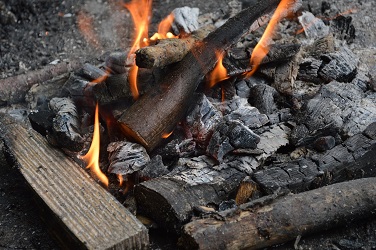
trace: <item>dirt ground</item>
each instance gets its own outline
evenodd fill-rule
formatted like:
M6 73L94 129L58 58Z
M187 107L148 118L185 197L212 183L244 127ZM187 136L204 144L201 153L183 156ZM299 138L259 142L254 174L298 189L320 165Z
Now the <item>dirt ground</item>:
M129 46L132 32L132 28L130 16L119 1L92 0L0 0L0 78L4 78L40 68L52 62L69 60L73 58L93 62L109 51L123 50ZM0 152L0 249L59 249L54 240L50 237L39 216L30 192L16 170L6 164L3 156ZM376 79L376 35L374 31L376 27L376 4L374 0L340 1L329 0L327 5L323 5L322 1L304 0L304 8L311 11L317 15L321 15L323 11L329 13L341 13L351 10L356 32L356 38L352 46L361 59L363 66L368 68L371 78ZM310 236L303 236L296 244L297 249L376 249L376 214L375 217L361 222L349 222L342 227ZM228 1L188 1L184 0L174 1L155 0L153 24L157 22L174 8L186 5L199 8L204 13L217 8ZM79 18L88 18L86 23L91 23L94 32L81 33L77 25ZM276 247L274 249L294 249L294 242ZM250 4L251 0L244 0L244 5ZM321 7L328 6L329 10Z

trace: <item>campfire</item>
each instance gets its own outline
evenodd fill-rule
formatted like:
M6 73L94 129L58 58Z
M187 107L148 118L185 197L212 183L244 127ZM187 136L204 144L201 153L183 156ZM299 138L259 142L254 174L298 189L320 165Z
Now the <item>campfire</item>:
M56 233L65 246L91 248L146 248L149 244L148 230L162 232L172 238L174 246L187 249L257 249L294 240L297 247L302 235L328 229L345 222L374 216L376 208L375 202L376 98L374 83L354 52L355 29L347 12L328 18L315 17L300 0L260 0L245 9L239 1L230 1L226 9L204 14L198 8L183 6L173 9L156 27L150 26L154 6L151 0L133 0L118 7L130 14L132 22L132 39L126 50L106 52L99 63L80 62L62 63L19 76L0 79L0 99L4 107L27 101L28 127L11 117L11 111L1 114L0 128L7 153L30 185L55 216L61 228ZM83 11L78 13L77 25L88 43L99 49L100 34L96 34L92 21ZM60 200L63 194L72 198L66 204ZM71 246L65 242L69 237L75 239ZM62 161L50 164L54 156ZM88 198L88 190L98 197ZM45 190L44 185L60 187Z

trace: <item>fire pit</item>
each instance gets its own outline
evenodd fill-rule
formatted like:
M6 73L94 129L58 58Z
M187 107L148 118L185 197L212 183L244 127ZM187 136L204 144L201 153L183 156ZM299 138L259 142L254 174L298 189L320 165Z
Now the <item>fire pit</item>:
M374 45L376 40L361 33L364 23L354 20L368 3L344 9L340 3L323 3L318 7L307 2L282 0L220 2L217 9L203 3L179 4L166 11L158 2L135 0L124 3L88 3L69 13L54 13L65 22L74 15L75 25L88 45L83 55L85 63L80 59L70 59L14 76L13 68L4 63L9 70L0 81L2 111L0 124L5 158L16 167L34 192L53 223L47 223L61 244L66 247L99 248L146 248L150 243L166 237L182 248L259 248L295 240L295 248L304 243L302 236L342 224L374 216L376 128L376 103L374 65L370 56L374 49L365 47L365 42ZM9 27L13 26L17 4L2 4L2 21ZM110 21L92 18L104 12L100 6L107 6ZM338 247L357 245L355 241L337 240L333 244ZM31 68L28 64L19 63L19 70ZM98 27L112 30L107 33L98 32ZM101 55L94 59L86 54L91 52ZM362 247L373 247L372 243L360 243ZM42 33L46 40L53 30ZM123 28L118 22L129 22ZM32 13L36 5L29 5Z

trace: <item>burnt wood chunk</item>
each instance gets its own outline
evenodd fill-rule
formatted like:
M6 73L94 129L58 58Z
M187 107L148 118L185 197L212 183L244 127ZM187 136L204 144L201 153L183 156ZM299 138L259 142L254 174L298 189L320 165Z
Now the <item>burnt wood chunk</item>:
M172 232L180 232L181 228L191 217L195 206L205 206L209 204L215 204L219 205L223 200L227 200L232 192L236 191L238 185L245 176L245 174L233 168L221 168L215 167L215 162L207 157L203 156L190 159L181 158L173 171L165 176L141 183L135 187L135 195L137 202L139 212L153 219L159 226L163 227Z
M185 249L259 249L296 239L297 236L316 232L356 220L373 216L376 210L376 178L365 178L363 179L340 183L294 195L289 195L278 198L268 204L252 206L252 202L241 205L239 209L231 209L227 211L220 212L214 217L194 220L184 226L183 235L179 241L181 247Z
M277 111L277 107L275 102L275 98L278 96L278 92L272 87L266 84L257 84L250 89L249 103L260 111L260 113L269 115Z
M214 66L217 61L216 52L223 53L232 44L240 38L259 17L274 10L280 1L275 0L260 1L231 18L224 24L216 30L210 33L202 42L196 43L192 50L166 74L162 77L158 87L155 87L144 95L134 104L120 117L119 121L125 133L141 144L150 152L163 140L162 134L171 132L177 123L186 113L191 101L194 92L203 78Z
M376 125L373 123L366 128L364 132L355 135L346 140L346 141L323 153L312 156L312 159L302 159L275 165L267 169L258 171L254 173L254 179L262 188L266 193L272 193L280 188L289 190L293 192L301 192L305 190L323 186L328 184L365 177L376 177L376 140L370 136L376 134Z
M43 211L42 216L50 230L64 248L69 249L147 249L148 241L148 234L146 229L137 219L106 190L100 186L76 163L58 150L50 146L42 136L33 130L22 126L6 115L1 115L0 124L1 137L7 148L7 153L11 155L20 172L34 192Z

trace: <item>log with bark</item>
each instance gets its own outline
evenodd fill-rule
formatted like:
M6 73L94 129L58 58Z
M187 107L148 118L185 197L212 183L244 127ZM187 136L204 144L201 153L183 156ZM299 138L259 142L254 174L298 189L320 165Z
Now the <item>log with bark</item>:
M194 220L184 226L184 232L179 242L181 247L185 249L258 249L296 239L296 237L323 230L342 224L372 216L376 213L376 178L365 178L336 184L298 194L285 196L266 202L259 200L244 204L237 208L218 213L210 218Z
M161 79L159 86L154 88L143 96L129 109L120 117L119 121L125 133L126 134L141 144L149 151L153 150L161 141L163 133L170 133L178 122L184 115L189 106L194 92L203 78L213 67L217 61L216 52L222 53L233 43L239 39L242 34L246 32L253 23L264 14L270 12L275 9L279 2L276 0L268 0L266 1L258 1L251 7L244 10L234 17L229 19L226 23L210 34L201 42L195 44L194 48ZM291 10L292 6L286 6L286 9Z
M41 83L70 71L77 69L82 65L81 61L77 60L72 60L69 62L64 62L54 65L50 65L43 68L39 70L28 72L24 74L6 78L0 80L0 105L5 104L9 104L18 103L24 101L26 93L30 88L33 84Z

